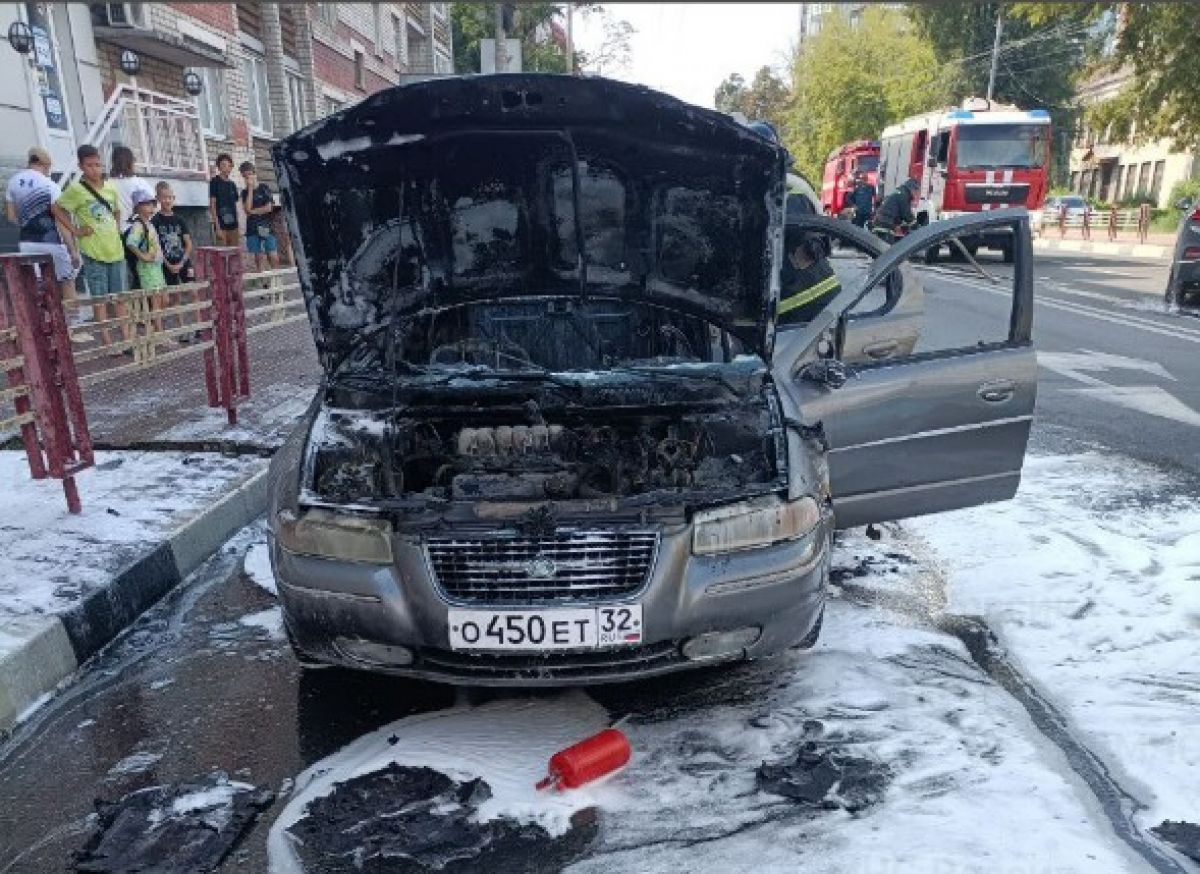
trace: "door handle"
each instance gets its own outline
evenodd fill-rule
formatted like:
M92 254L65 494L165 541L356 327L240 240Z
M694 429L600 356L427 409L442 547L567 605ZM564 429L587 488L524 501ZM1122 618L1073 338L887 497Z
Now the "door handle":
M1000 403L1010 400L1013 396L1015 392L1015 386L1013 382L1007 380L988 383L984 384L978 389L977 394L983 401L990 403Z
M863 351L870 359L879 360L891 357L895 352L898 345L896 341L888 340L873 343L863 347Z

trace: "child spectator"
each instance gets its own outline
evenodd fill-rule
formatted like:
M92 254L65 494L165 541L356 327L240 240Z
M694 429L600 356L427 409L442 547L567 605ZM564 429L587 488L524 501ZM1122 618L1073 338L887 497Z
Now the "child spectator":
M240 165L239 170L246 185L241 194L242 205L247 217L246 224L246 245L248 252L254 255L257 270L261 272L268 268L279 269L278 244L273 232L271 218L275 205L270 188L264 183L258 183L254 166L249 162L245 162Z
M162 248L164 277L167 285L177 285L194 280L194 270L191 260L193 245L191 234L185 222L173 211L175 196L169 183L161 181L156 184L156 194L159 210L153 217L152 222L157 233Z

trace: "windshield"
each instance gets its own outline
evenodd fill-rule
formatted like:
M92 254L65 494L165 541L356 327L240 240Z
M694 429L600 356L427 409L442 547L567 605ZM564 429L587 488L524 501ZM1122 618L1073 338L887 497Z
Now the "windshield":
M879 161L879 157L874 155L868 155L857 158L855 164L855 169L862 171L873 171L878 169Z
M1047 153L1048 126L1039 124L980 124L976 125L961 125L956 128L957 166L964 169L975 168L1038 168L1045 165Z

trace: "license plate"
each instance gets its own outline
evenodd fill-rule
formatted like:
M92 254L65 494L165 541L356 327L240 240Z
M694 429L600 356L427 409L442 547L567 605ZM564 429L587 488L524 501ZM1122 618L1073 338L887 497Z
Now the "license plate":
M537 610L474 610L452 609L448 613L450 646L455 650L526 651L535 652L635 645L642 643L642 605L631 605L590 608L560 608Z

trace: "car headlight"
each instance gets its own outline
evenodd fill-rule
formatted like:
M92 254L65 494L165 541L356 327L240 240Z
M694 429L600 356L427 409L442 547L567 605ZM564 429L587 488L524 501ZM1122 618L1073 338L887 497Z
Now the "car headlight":
M279 513L276 535L281 546L290 552L297 554L364 563L386 565L392 563L392 526L388 520L345 515L319 509L311 509L299 516L289 511Z
M693 554L708 555L766 546L779 542L798 538L811 532L820 521L820 509L815 499L806 496L795 501L784 501L777 498L761 499L698 512L693 517Z

